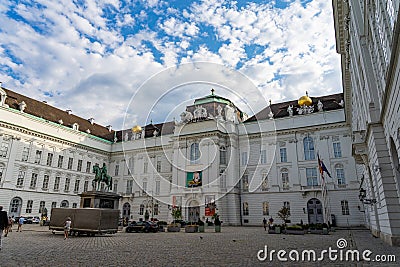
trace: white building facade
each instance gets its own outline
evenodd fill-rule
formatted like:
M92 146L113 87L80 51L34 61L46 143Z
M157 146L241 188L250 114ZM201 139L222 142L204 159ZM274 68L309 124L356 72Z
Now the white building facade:
M45 208L50 211L52 207L78 207L80 192L92 190L92 166L106 164L109 173L113 178L113 191L122 196L119 207L122 216L132 220L151 218L166 221L172 221L171 209L182 208L183 219L190 221L210 219L217 212L225 225L261 225L263 218L273 218L276 223L283 223L276 214L284 206L290 208L290 223L334 223L338 226L359 226L364 224L358 194L360 184L356 171L356 165L351 153L352 133L345 119L343 93L315 98L303 97L307 103L292 101L270 105L249 119L229 100L214 94L198 99L182 113L180 121L162 123L118 131L95 124L91 118L87 120L3 88L0 109L0 178L0 204L13 216L39 216ZM331 177L325 171L323 180L319 170L318 156L323 161Z
M342 58L342 72L344 93L346 102L346 116L353 132L352 152L357 164L357 175L361 178L360 198L365 214L366 223L374 235L380 237L386 242L392 245L400 245L400 166L399 162L400 144L400 107L399 60L399 11L400 1L396 0L372 1L345 1L333 0L337 50Z

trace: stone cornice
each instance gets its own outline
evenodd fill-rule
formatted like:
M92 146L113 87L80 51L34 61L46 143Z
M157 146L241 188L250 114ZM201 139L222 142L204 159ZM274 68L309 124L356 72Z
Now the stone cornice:
M98 149L80 144L75 143L61 138L48 135L32 130L28 129L24 127L18 126L4 122L0 121L0 129L3 128L18 132L19 133L28 135L31 137L36 137L47 140L55 142L60 144L67 145L72 147L81 149L96 153L110 157L110 152Z

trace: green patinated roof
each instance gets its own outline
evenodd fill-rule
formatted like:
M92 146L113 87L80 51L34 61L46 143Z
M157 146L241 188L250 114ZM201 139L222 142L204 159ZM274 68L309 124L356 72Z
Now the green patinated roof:
M209 95L205 97L201 98L195 100L194 105L198 105L215 102L229 105L233 103L229 100L225 98L219 96L212 93L212 94Z

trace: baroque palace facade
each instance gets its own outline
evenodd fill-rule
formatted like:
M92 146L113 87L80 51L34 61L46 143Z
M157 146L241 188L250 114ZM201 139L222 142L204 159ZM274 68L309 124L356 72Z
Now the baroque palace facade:
M399 39L400 27L399 0L366 1L338 0L333 0L337 52L341 55L342 67L342 76L346 107L346 117L351 125L353 134L352 145L352 154L356 161L358 172L361 176L359 197L363 204L366 224L375 236L380 237L389 244L399 246L400 242L400 165L399 161L400 147L400 100L399 63L400 47Z
M282 223L276 214L284 205L290 209L290 219L292 223L318 223L329 222L341 226L358 226L364 223L358 196L360 183L355 161L351 155L352 132L345 119L343 94L323 96L317 98L304 96L297 100L270 105L248 119L230 100L212 93L196 100L182 112L180 120L115 131L110 126L104 127L95 123L93 119L84 119L70 113L4 88L0 88L0 204L13 216L39 216L44 208L79 206L79 193L92 190L93 165L105 165L113 179L112 191L122 196L119 206L121 216L134 220L145 218L146 214L159 220L172 221L171 208L181 208L184 220L195 221L207 218L218 212L225 225L260 225L263 219L272 217L276 223ZM318 157L322 160L330 174L325 172L323 179L319 171Z

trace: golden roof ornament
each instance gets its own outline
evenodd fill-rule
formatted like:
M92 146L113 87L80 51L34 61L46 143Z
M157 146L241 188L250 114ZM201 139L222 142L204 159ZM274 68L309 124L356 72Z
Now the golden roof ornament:
M308 96L308 92L306 90L306 95L301 97L298 101L298 105L301 107L305 105L306 106L311 106L312 104L312 99Z
M140 133L142 130L141 126L137 125L132 128L132 132L136 133Z

